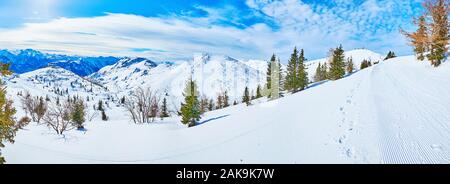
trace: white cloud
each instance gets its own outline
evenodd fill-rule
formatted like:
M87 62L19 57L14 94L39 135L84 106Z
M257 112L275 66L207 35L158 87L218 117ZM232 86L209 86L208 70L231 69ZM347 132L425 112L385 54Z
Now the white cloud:
M233 7L226 7L219 9L204 7L196 7L209 13L207 17L170 16L164 17L147 17L125 14L108 14L104 16L85 18L60 18L44 23L30 23L18 28L0 30L0 48L18 49L23 48L31 48L43 50L50 50L72 54L91 55L142 56L157 60L169 60L188 59L196 52L208 52L218 54L224 54L243 59L268 59L273 52L282 56L282 60L286 60L294 46L304 48L308 56L315 58L325 56L329 48L334 47L341 43L348 49L364 47L377 51L384 52L390 49L396 49L405 54L409 49L396 29L388 30L384 27L377 27L376 25L393 24L394 27L405 23L394 16L388 16L400 8L409 14L415 13L410 7L412 3L405 3L369 0L360 5L352 7L345 5L333 7L307 4L295 0L272 1L268 0L248 0L247 5L255 11L254 16L258 16L262 13L277 24L278 28L274 29L267 24L259 23L248 27L240 28L215 23L224 20L240 26L240 20Z

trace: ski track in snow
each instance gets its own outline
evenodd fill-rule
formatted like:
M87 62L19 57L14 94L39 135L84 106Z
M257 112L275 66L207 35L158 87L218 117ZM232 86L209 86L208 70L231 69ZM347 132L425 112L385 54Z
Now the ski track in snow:
M372 76L369 82L372 88L373 95L367 95L372 97L375 105L374 113L378 116L379 134L380 141L379 145L381 150L383 163L448 163L450 154L448 147L450 144L450 134L448 126L449 119L448 115L449 109L441 105L447 98L439 98L439 96L444 96L431 89L442 88L437 91L449 91L448 85L443 85L439 86L430 82L428 86L417 86L417 84L426 84L416 81L422 79L433 80L431 71L427 71L422 73L414 73L410 65L401 65L398 63L389 63L397 67L386 67L382 64L374 67L370 74ZM404 72L398 72L398 70L404 70Z

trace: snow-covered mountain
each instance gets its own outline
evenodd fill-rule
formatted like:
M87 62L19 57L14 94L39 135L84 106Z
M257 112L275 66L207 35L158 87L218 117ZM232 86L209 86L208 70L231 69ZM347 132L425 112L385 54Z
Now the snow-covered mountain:
M75 84L83 82L82 86L100 86L108 91L108 95L115 98L130 95L138 86L143 88L150 87L163 95L167 93L170 109L174 111L179 108L180 103L183 99L182 92L186 82L191 75L198 85L198 90L203 96L215 100L218 94L226 90L230 98L230 103L235 100L239 102L246 86L254 94L258 85L264 86L266 78L267 61L257 60L239 60L225 55L212 55L205 53L195 54L192 60L174 63L170 62L157 62L144 58L137 58L125 57L121 58L109 57L81 57L47 54L30 49L11 52L4 50L0 50L0 57L13 60L11 68L15 71L32 71L19 75L26 78L32 78L42 84L49 83L43 87L56 88L49 91L64 88L71 90L83 90L91 95L96 95L97 90L93 92L86 89L77 89ZM374 62L382 60L382 56L369 50L360 49L344 52L347 58L352 57L357 70L362 60L366 59ZM305 62L311 81L315 73L318 63L326 63L329 58L325 58ZM88 77L80 77L90 73Z
M174 105L182 101L182 92L186 82L192 74L193 78L198 84L198 90L201 94L211 98L215 98L219 92L227 90L231 101L235 100L239 101L246 86L252 89L256 90L258 84L263 85L265 81L265 69L266 61L252 61L252 64L226 56L203 54L195 54L192 60L179 63L172 63L168 62L158 64L145 58L126 58L119 61L115 64L103 68L89 77L105 86L112 91L116 91L119 95L126 95L130 93L138 87L149 87L162 93L168 93Z
M0 50L0 61L2 62L11 63L10 69L17 73L24 73L32 71L49 66L59 66L75 73L81 76L85 76L91 74L108 65L116 63L120 58L114 57L93 57L71 56L64 55L43 53L39 51L31 49L27 49L23 50L18 50L12 51L4 50Z

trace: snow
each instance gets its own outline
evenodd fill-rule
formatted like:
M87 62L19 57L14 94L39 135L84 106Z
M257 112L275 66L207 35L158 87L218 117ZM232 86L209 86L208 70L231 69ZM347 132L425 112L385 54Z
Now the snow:
M385 58L382 55L366 49L355 49L357 50L352 50L344 52L345 57L346 61L348 58L352 58L354 64L354 68L356 71L359 70L362 61L365 60L371 61L372 63L381 61ZM308 75L310 80L313 81L316 69L320 62L321 66L322 65L329 62L329 58L320 58L322 59L313 60L305 62L305 65L307 69Z
M110 106L107 111L111 121L104 122L98 118L86 124L87 131L70 130L64 137L58 136L44 126L33 123L18 132L15 144L7 144L2 151L8 163L446 163L450 163L450 98L448 94L450 90L450 63L446 62L437 68L430 67L429 63L416 61L412 55L391 59L352 74L340 80L318 83L301 92L268 102L263 98L253 102L251 106L239 105L206 113L197 127L188 128L181 124L177 116L150 124L138 125L132 123L122 107ZM8 91L14 91L23 85L33 88L25 79L16 80L15 85L8 83ZM221 64L213 60L203 60L212 65ZM175 72L180 72L187 68L178 68ZM18 115L22 113L18 105ZM41 90L37 86L35 92ZM15 96L13 92L8 94Z
M138 87L149 87L163 94L168 92L170 109L178 109L183 99L182 93L186 82L192 74L194 79L197 83L201 95L212 99L216 99L217 95L223 91L227 90L231 103L235 100L240 101L242 95L246 86L255 92L258 85L264 86L266 78L266 70L267 64L265 61L253 60L247 62L221 55L211 55L204 53L199 54L194 54L192 61L186 61L175 64L162 63L157 65L148 65L148 60L131 62L127 59L121 60L117 64L105 67L90 76L90 78L97 81L115 93L120 97L129 95ZM129 63L125 66L121 63Z

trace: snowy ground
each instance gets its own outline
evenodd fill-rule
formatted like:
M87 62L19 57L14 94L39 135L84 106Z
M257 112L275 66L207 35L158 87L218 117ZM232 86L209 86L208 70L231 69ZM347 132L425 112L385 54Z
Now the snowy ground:
M111 120L105 123L100 120L86 123L87 132L69 131L64 138L56 135L44 126L33 123L17 133L15 144L8 144L2 151L8 163L450 163L450 63L446 62L440 68L433 68L427 63L416 62L413 57L401 57L386 61L353 74L341 80L312 85L308 90L273 101L257 103L248 107L240 105L207 113L202 119L203 124L192 128L187 128L180 124L177 117L146 125L136 125L131 122L122 108L114 108L108 112Z

